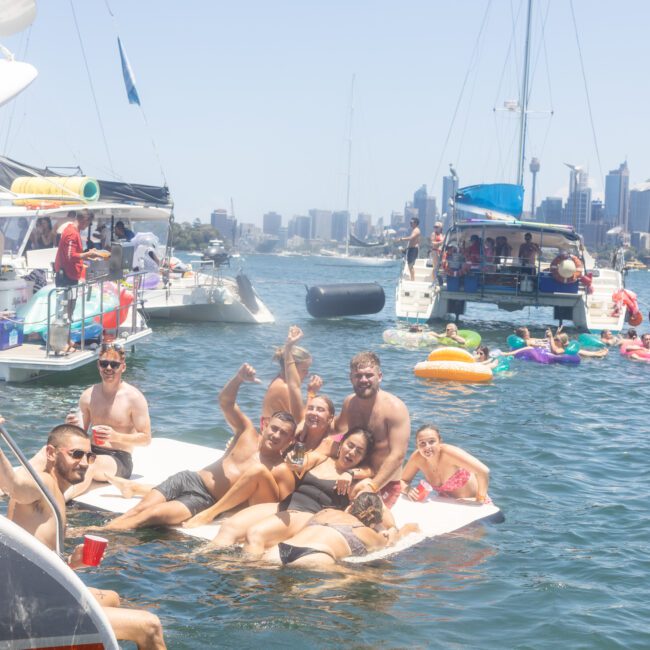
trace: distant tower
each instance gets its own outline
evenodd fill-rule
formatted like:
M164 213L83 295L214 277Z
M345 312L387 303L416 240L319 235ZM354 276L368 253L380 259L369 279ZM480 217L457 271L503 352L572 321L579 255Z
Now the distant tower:
M531 218L535 220L535 206L536 184L536 176L540 169L540 164L539 159L533 157L530 162L529 168L532 175L532 184L531 207Z

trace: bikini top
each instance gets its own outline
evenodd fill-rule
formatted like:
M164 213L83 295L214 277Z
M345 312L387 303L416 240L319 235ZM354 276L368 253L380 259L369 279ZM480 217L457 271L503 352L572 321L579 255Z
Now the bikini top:
M452 474L441 486L431 486L440 494L449 493L464 486L469 481L471 474L467 469L461 468Z

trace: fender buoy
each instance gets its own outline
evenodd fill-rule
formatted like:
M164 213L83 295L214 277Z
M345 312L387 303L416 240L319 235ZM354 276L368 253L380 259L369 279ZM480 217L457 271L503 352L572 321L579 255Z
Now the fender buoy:
M570 255L560 254L554 258L550 266L550 270L553 277L556 281L563 284L574 283L581 277L584 267L582 262L576 255Z
M127 317L129 311L129 307L133 302L134 298L132 293L125 289L121 289L119 295L119 302L120 306L119 317L119 326L123 323ZM118 312L117 309L104 313L101 319L101 323L104 329L116 329L118 326L117 316ZM98 317L94 320L99 321L101 317Z
M349 283L347 284L337 284L314 286L308 289L306 299L306 307L310 315L316 318L360 315L377 313L382 310L385 304L385 295L382 287L377 283Z

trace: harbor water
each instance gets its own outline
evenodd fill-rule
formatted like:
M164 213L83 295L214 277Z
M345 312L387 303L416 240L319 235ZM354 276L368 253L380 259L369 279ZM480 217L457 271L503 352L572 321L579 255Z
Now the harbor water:
M274 325L248 326L229 324L154 324L154 336L129 356L125 378L140 388L149 401L154 435L222 448L231 434L215 401L218 391L243 362L252 362L264 384L242 386L239 403L254 420L259 416L264 388L277 373L271 359L275 346L283 344L289 325L298 324L305 332L304 344L314 355L313 370L325 379L324 391L339 405L350 390L348 362L355 353L368 348L379 353L384 370L383 388L400 396L410 409L413 430L427 422L436 423L446 441L463 447L491 468L490 496L505 514L506 523L475 526L419 544L393 558L328 574L242 562L237 552L201 554L202 543L176 532L159 529L110 534L109 552L102 566L81 572L88 585L118 590L127 603L154 611L162 620L169 649L310 647L393 648L645 648L650 646L648 475L650 452L647 402L650 385L650 364L630 361L613 350L605 360L585 360L578 367L515 362L511 370L485 386L430 382L413 377L412 368L427 352L383 345L381 332L394 325L394 291L399 267L340 266L327 259L256 256L246 259L246 272L277 319ZM0 412L27 454L37 451L51 427L62 421L85 387L99 380L95 367L88 367L72 375L46 378L27 385L0 385ZM306 284L378 281L386 291L386 307L375 316L329 320L312 320L305 308ZM532 325L533 334L541 335L552 314L529 309L510 314L487 307L470 307L462 326L480 331L487 346L502 348L515 323ZM626 286L639 294L645 319L650 301L650 272L629 273ZM105 514L70 506L68 525L74 528L103 522ZM80 540L73 530L68 539L69 549Z

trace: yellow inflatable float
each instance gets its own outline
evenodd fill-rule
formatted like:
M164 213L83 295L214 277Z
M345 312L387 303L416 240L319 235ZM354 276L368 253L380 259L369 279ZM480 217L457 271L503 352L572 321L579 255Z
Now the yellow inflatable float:
M429 355L428 360L417 364L414 369L415 375L422 378L450 380L464 382L486 382L491 380L493 376L492 370L485 365L477 363L471 353L461 348L445 347L433 350Z

